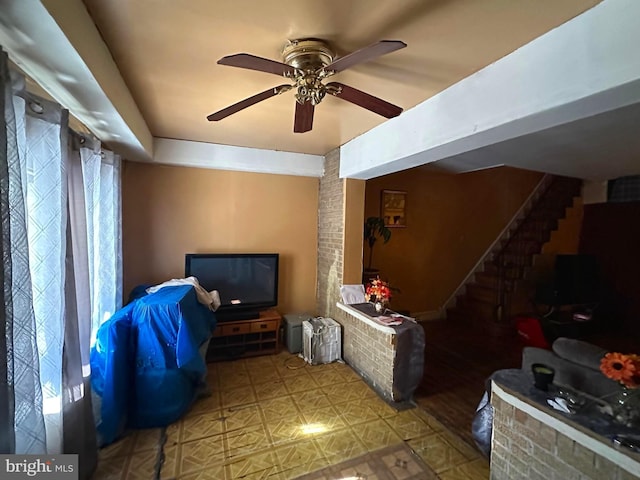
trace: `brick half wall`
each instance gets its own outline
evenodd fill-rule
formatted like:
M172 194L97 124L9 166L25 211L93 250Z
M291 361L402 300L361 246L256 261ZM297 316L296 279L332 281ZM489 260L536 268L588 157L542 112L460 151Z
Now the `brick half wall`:
M627 453L614 449L610 443L604 443L605 437L599 438L594 434L576 428L566 421L541 410L525 398L493 382L491 401L494 411L491 458L491 480L529 479L534 480L628 480L640 478L640 454Z
M399 401L394 396L393 384L394 378L394 365L396 354L396 336L394 331L388 327L376 327L338 307L335 311L334 319L342 325L343 339L343 359L363 377L366 382L388 401Z

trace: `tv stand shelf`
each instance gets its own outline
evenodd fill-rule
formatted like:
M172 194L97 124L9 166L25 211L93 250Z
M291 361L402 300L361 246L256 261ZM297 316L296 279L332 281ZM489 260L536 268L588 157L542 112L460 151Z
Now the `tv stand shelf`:
M281 320L280 314L274 309L261 311L258 318L244 320L219 322L213 334L207 353L207 361L225 360L251 356L277 353L279 349L279 331Z

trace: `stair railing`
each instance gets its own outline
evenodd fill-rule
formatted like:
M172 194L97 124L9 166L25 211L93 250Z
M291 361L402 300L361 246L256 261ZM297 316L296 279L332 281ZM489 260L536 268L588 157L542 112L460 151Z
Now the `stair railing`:
M496 305L494 309L494 317L496 322L500 324L506 323L509 317L511 297L507 288L507 273L514 264L506 260L507 251L519 258L528 253L524 251L515 251L511 248L515 239L518 238L520 234L538 205L545 197L558 179L553 178L544 189L528 210L512 232L507 238L504 244L497 254L495 260L497 268L497 282ZM540 227L535 230L536 235L540 234L544 231L544 227ZM520 268L524 268L524 265L516 265ZM515 279L511 279L511 280L515 286Z

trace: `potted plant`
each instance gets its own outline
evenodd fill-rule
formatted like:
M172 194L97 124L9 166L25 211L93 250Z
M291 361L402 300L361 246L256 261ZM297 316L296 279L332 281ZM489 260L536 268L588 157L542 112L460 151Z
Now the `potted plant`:
M378 269L372 268L373 249L378 239L382 239L385 245L391 237L391 230L386 227L383 217L368 217L364 224L364 241L369 245L369 255L367 267L364 270L363 277L374 276L378 273Z

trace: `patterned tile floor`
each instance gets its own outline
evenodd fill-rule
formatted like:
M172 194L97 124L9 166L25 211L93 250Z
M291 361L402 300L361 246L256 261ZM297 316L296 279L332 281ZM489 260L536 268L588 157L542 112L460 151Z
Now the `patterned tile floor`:
M284 352L280 354L209 364L208 380L212 392L211 396L198 400L183 418L167 428L160 478L188 480L202 479L221 480L288 480L400 442L406 442L444 480L489 479L489 466L479 453L446 429L432 417L419 408L397 411L384 402L349 366L339 363L310 366L297 356ZM118 442L101 450L99 465L93 479L154 479L161 429L135 431Z

